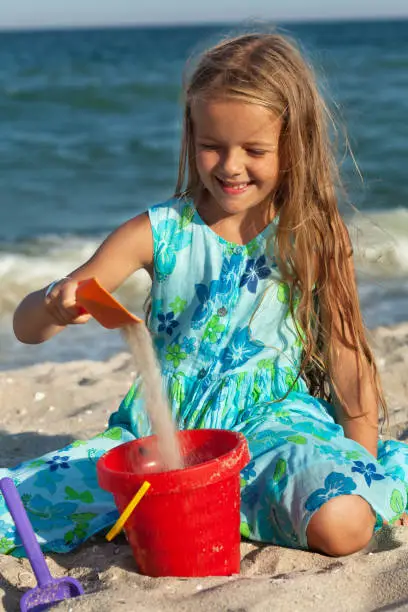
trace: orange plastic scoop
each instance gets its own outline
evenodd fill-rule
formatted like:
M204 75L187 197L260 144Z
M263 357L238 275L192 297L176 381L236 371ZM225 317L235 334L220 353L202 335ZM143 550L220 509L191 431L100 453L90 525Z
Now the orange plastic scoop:
M77 303L81 306L99 322L104 327L110 329L118 328L135 323L140 323L143 321L132 314L106 290L101 286L95 278L90 278L79 283L76 294Z

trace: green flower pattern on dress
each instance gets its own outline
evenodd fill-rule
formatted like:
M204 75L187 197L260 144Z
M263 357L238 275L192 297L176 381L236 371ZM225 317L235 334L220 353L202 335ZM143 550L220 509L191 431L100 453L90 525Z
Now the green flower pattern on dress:
M185 309L187 305L187 301L178 296L174 299L174 300L170 305L171 310L175 313L173 314L178 314L182 313Z
M399 490L395 489L391 493L390 504L391 509L395 514L397 520L405 510L405 501L403 496Z
M213 315L207 324L203 336L203 340L209 340L209 342L214 343L219 339L221 333L225 330L225 326L220 321L220 317L216 315Z
M187 359L187 353L183 351L180 345L178 343L167 346L166 359L171 362L175 368L178 368L180 364L183 360Z

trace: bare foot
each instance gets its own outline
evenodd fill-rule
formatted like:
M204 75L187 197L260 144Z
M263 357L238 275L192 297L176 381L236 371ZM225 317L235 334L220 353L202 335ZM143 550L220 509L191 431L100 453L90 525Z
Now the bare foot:
M404 512L398 520L392 522L392 525L395 526L401 526L408 527L408 514ZM383 525L387 525L389 524L388 521L383 521Z
M408 527L408 514L406 513L405 513L393 524L396 525L401 526Z

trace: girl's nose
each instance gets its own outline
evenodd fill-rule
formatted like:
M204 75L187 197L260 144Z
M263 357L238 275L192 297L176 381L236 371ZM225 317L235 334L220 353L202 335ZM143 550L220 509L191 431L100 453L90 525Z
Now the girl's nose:
M223 172L226 177L230 177L237 176L241 174L243 169L243 162L242 155L237 151L230 151L225 153L222 159L221 164Z

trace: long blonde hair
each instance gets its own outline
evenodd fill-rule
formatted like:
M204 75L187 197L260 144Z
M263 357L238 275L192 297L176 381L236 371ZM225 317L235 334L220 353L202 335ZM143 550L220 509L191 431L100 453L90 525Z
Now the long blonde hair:
M303 345L303 359L299 374L305 376L314 395L333 400L332 388L340 400L340 393L333 383L333 371L329 348L335 335L341 338L344 345L354 350L359 366L368 366L379 404L387 415L386 405L374 358L367 341L355 285L353 268L350 264L351 248L348 233L339 212L337 191L341 184L335 154L329 132L332 118L318 89L314 73L294 43L285 36L274 34L246 34L225 40L204 53L185 87L185 108L178 178L175 196L196 199L202 187L195 161L194 130L191 114L192 102L198 98L228 97L264 106L283 119L279 144L280 178L272 200L279 217L274 249L283 280L289 287L291 315L296 322ZM321 317L324 310L326 325L324 330Z

